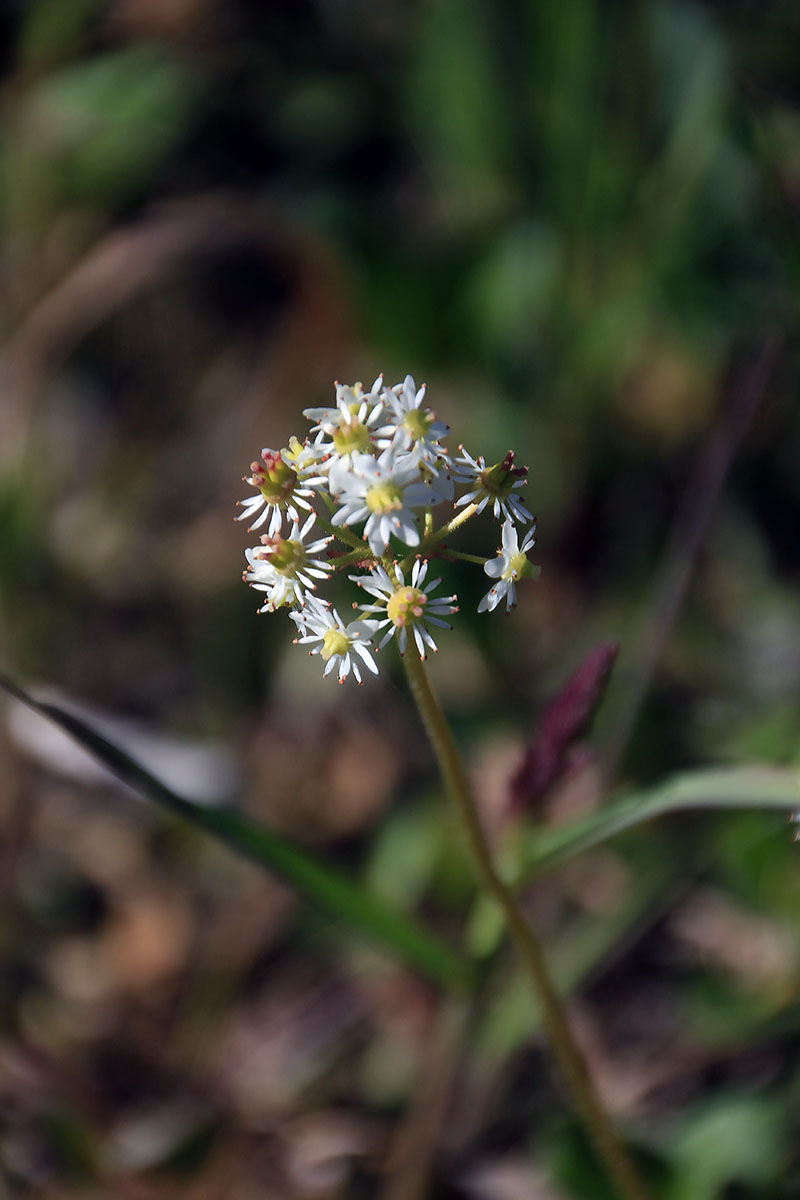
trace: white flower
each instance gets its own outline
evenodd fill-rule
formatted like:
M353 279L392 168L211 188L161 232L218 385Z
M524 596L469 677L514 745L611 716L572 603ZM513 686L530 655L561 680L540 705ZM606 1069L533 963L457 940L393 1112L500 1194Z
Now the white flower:
M441 455L434 463L426 462L422 463L422 471L423 477L429 484L435 496L437 501L453 501L455 489L451 469L451 461L447 455Z
M284 514L296 523L300 518L298 509L309 511L312 507L310 501L314 494L314 487L325 480L320 476L301 480L298 471L298 457L304 448L293 438L291 448L278 451L264 448L261 453L263 463L251 463L251 475L243 480L258 489L258 494L237 503L243 510L236 520L248 519L263 508L260 516L249 526L249 530L257 529L269 519L268 534L275 535L280 530ZM307 470L307 463L300 467L301 471Z
M494 518L525 524L533 520L532 515L514 492L526 485L527 467L514 467L514 452L509 450L503 461L487 469L484 455L475 459L460 445L461 455L455 461L454 478L459 481L478 485L456 501L456 508L477 501L477 512L481 512L492 501Z
M336 384L336 407L312 408L304 410L304 416L316 423L310 432L318 434L314 442L314 450L329 466L341 460L349 467L353 453L368 453L377 448L376 429L383 415L384 403L383 377L379 376L374 382L370 391L365 393L361 384L348 385Z
M245 550L249 568L243 578L257 590L265 592L268 596L260 612L273 611L283 605L303 604L307 589L316 589L315 579L325 579L333 568L332 564L312 557L325 548L333 538L329 535L306 544L305 540L315 522L316 514L311 513L301 530L296 520L287 538L277 535L265 535L261 538L262 546Z
M400 653L405 653L409 629L413 635L421 660L426 658L426 647L436 652L437 646L426 624L451 629L451 625L441 617L457 612L456 595L435 599L429 595L442 580L438 577L423 588L429 564L417 558L412 569L410 583L406 583L404 575L398 563L394 564L394 579L378 564L368 575L348 577L377 600L377 604L360 605L364 612L382 615L376 622L376 629L389 627L377 648L382 648L393 636L397 636Z
M424 461L434 465L439 458L444 458L449 463L444 448L439 443L439 439L449 434L449 426L437 419L433 411L424 405L426 384L417 389L413 376L407 375L404 382L384 391L384 402L389 420L387 424L378 430L379 445L384 448L391 445L399 452L412 452L419 461Z
M376 459L368 454L354 453L349 470L340 463L332 467L329 478L331 492L341 506L331 518L333 525L353 525L365 520L364 535L374 555L380 556L388 546L392 533L409 546L417 546L420 540L413 509L433 505L438 499L430 486L423 483L417 465L398 458L390 447Z
M296 644L307 644L311 646L309 654L320 654L326 663L323 675L327 676L338 664L338 677L340 684L352 672L358 683L362 682L358 658L374 676L378 674L378 668L368 648L371 644L372 637L378 626L376 621L358 620L345 624L336 609L332 609L316 597L308 595L303 609L290 612L290 616L297 626L300 636L295 639Z
M486 562L484 569L488 576L498 581L480 601L478 611L494 611L504 596L506 600L506 612L510 611L516 603L516 582L521 579L538 575L539 569L527 559L526 553L535 543L535 525L527 534L521 546L519 544L517 531L511 520L507 518L502 527L502 546L499 550L497 557Z

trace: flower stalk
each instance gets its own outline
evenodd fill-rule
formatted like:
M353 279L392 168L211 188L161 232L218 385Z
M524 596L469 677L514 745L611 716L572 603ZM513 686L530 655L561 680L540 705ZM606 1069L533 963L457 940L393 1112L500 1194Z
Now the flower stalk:
M609 1175L623 1200L649 1200L648 1193L597 1092L581 1052L574 1039L562 1004L549 973L540 942L511 889L498 873L477 809L462 760L449 724L420 657L410 647L403 659L409 686L435 753L446 786L452 797L481 881L500 907L541 1009L543 1024L572 1102L582 1120Z

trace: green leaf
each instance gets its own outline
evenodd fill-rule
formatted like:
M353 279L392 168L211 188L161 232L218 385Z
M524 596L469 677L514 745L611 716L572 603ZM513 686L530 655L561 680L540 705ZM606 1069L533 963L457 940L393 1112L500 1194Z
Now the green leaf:
M666 783L644 791L634 793L601 809L587 818L564 827L539 833L526 859L525 874L528 878L539 875L626 830L658 817L678 812L708 809L732 810L755 809L793 812L800 809L800 772L791 769L762 766L749 766L736 768L711 768L680 774Z
M472 982L468 963L430 931L391 908L313 855L310 851L285 836L265 828L233 809L196 805L175 793L127 754L89 726L84 720L53 704L38 701L1 673L0 686L11 696L55 723L141 796L197 826L270 872L277 874L321 910L388 949L448 990L462 990Z

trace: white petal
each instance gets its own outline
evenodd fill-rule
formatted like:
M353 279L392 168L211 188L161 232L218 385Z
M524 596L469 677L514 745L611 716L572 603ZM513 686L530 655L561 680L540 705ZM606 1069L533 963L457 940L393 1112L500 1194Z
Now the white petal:
M508 556L516 555L519 551L518 538L516 529L511 521L505 521L502 527L502 543L503 549Z
M359 643L355 643L353 649L359 656L367 668L375 675L379 675L379 670L370 652L364 644Z

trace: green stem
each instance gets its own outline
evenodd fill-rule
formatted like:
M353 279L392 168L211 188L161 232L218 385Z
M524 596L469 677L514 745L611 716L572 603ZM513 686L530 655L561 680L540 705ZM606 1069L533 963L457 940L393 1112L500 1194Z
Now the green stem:
M561 1002L548 970L541 945L511 890L498 874L468 781L465 769L446 716L431 686L425 666L411 645L403 659L411 691L436 754L444 781L454 800L481 880L504 913L509 931L529 977L541 1009L542 1021L572 1101L623 1200L648 1200L648 1194L597 1093L580 1050L574 1040Z
M371 555L365 555L360 549L329 559L333 564L334 568L338 571L364 561L369 558L372 562Z
M439 548L439 555L446 559L452 559L475 564L484 567L487 561L486 556L480 556L460 551L456 551L443 546Z
M336 526L317 513L316 524L337 538L345 544L350 546L355 550L359 550L364 558L370 558L374 557L367 543L352 532L346 527Z
M415 549L403 559L400 565L402 570L406 571L417 556L425 557L425 553L470 519L477 511L479 506L475 503L471 503L449 521L436 530L425 535Z

